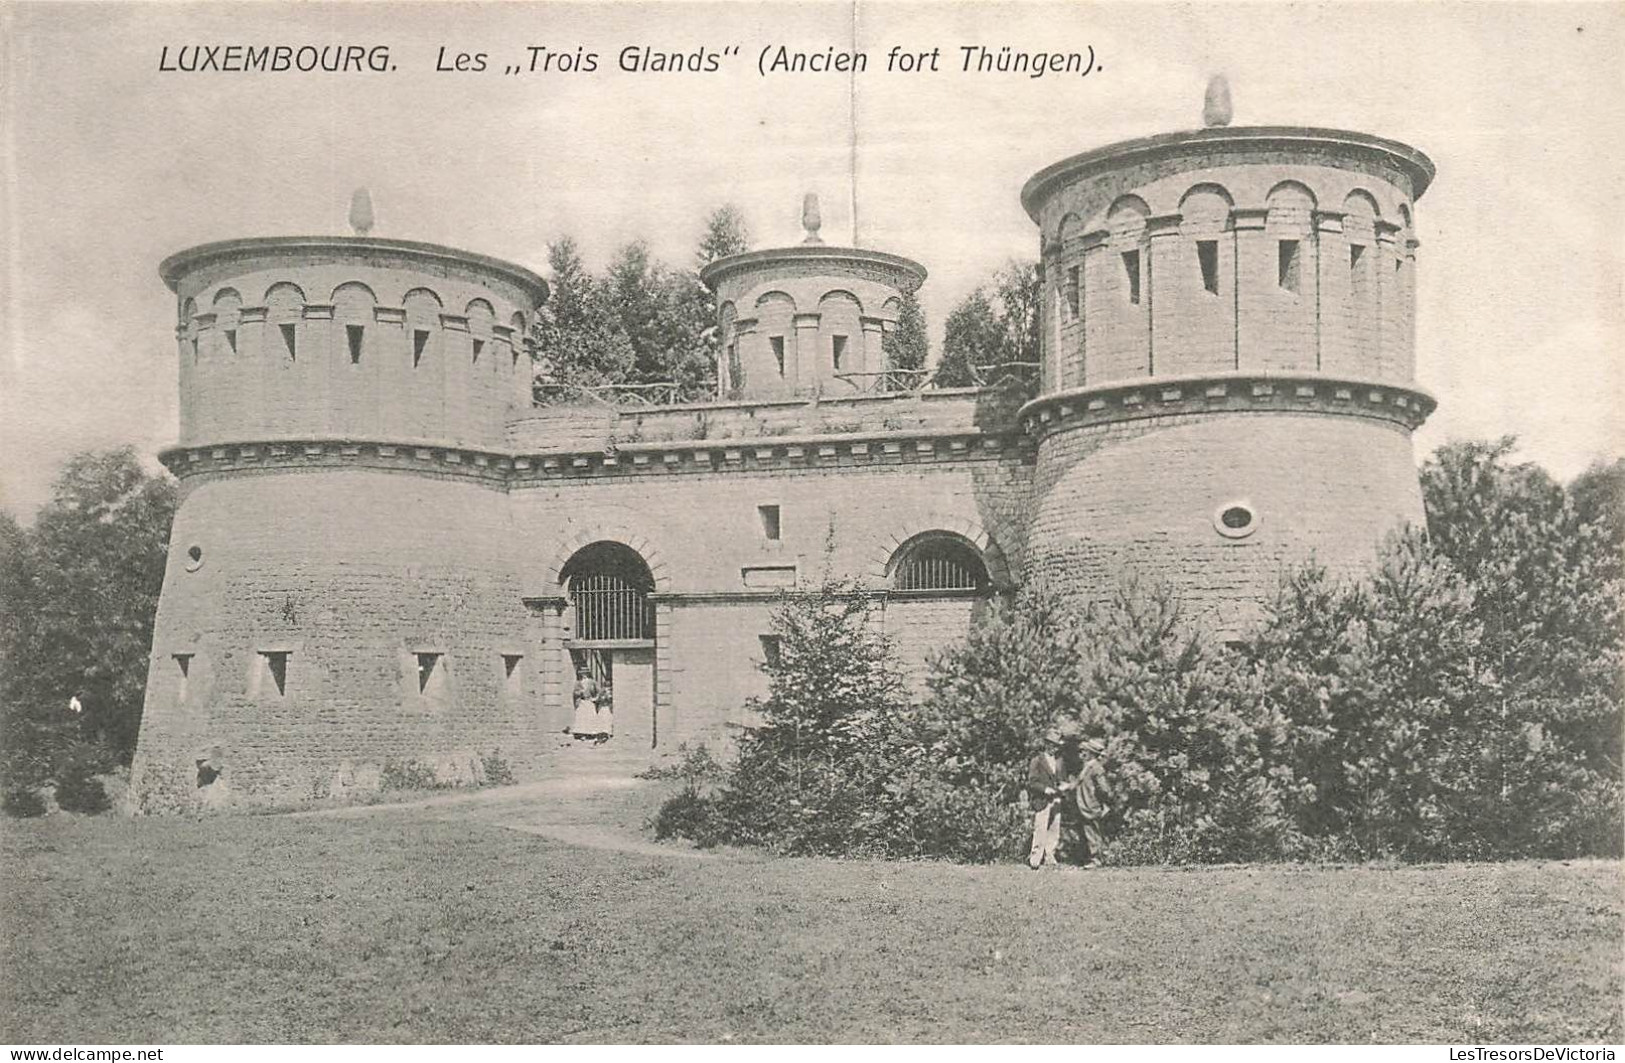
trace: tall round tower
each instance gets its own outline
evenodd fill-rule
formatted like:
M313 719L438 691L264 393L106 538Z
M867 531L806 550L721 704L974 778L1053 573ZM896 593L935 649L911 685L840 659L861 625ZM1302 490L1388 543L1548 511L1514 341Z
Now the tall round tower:
M1311 556L1337 570L1369 563L1385 533L1424 517L1410 435L1436 404L1414 385L1414 205L1435 174L1431 161L1405 144L1357 133L1309 128L1214 127L1118 143L1069 158L1040 171L1023 188L1022 203L1042 231L1043 367L1040 394L1020 411L1025 428L1038 438L1027 567L1093 596L1128 572L1173 583L1196 609L1217 619L1220 631L1236 630L1272 591L1283 563Z
M918 289L927 276L924 266L899 256L866 249L826 246L817 234L821 224L815 195L806 197L802 219L809 235L801 246L748 252L716 260L702 269L701 280L716 292L723 354L718 371L719 398L757 400L883 389L887 370L883 348L884 333L896 327L903 295Z
M137 809L160 810L192 805L285 802L377 786L388 770L451 781L479 774L484 757L525 760L535 739L526 708L522 603L504 485L514 459L503 450L506 421L529 391L528 325L547 288L536 274L501 261L430 244L358 236L245 239L199 246L167 258L160 273L178 300L180 443L160 456L183 484L159 609L131 790Z

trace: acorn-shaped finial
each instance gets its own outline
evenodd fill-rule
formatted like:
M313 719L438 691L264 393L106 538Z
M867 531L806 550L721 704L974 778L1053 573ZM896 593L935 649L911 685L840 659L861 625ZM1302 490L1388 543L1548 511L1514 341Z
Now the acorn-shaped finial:
M823 242L819 234L821 226L821 217L818 197L816 193L807 193L804 198L802 214L802 224L807 233L804 243L811 244L819 244Z
M356 236L366 236L374 226L374 217L370 193L363 187L355 190L352 196L348 220Z
M1232 120L1233 112L1231 97L1227 79L1223 74L1216 74L1209 80L1204 100L1203 121L1205 127L1217 127L1228 126Z

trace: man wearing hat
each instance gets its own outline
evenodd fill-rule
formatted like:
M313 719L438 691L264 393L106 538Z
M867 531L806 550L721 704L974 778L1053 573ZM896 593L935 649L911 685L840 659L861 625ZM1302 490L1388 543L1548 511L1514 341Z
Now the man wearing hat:
M1033 812L1033 837L1028 863L1035 871L1045 863L1056 866L1056 848L1059 841L1061 821L1060 809L1062 796L1070 786L1062 771L1060 756L1063 738L1060 729L1051 726L1043 735L1043 748L1029 762L1027 785L1030 807Z
M1105 752L1105 744L1096 738L1081 739L1081 748L1085 761L1073 787L1073 801L1079 819L1082 846L1085 851L1080 854L1085 868L1098 867L1103 846L1102 823L1110 809L1109 801L1114 799L1105 777L1105 771L1101 759Z

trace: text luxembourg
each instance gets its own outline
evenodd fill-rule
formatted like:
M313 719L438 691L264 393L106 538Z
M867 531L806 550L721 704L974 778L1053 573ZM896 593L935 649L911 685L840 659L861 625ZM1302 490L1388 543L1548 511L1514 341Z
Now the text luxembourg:
M177 46L172 55L170 46L162 46L158 72L369 72L380 73L392 70L388 46L336 45L185 45Z

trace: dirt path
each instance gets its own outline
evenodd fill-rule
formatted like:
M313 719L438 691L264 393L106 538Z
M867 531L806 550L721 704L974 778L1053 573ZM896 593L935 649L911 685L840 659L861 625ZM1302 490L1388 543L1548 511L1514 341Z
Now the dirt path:
M420 816L440 821L465 821L540 836L574 846L688 860L717 859L721 853L697 850L684 843L657 843L643 827L669 788L665 785L620 774L573 773L534 782L462 792L438 793L415 800L291 813L295 817L366 818L394 815Z

